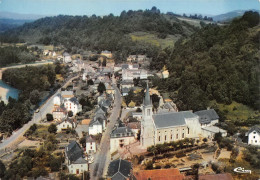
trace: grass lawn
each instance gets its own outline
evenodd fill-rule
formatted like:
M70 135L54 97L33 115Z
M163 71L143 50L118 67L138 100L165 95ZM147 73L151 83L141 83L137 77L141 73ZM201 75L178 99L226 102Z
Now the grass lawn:
M170 47L168 46L173 47L175 42L180 38L180 36L168 35L167 36L165 39L161 39L157 37L157 35L145 32L133 32L135 33L130 33L130 36L133 41L143 41L147 43L149 43L153 45L160 46L163 48Z
M220 104L217 103L217 105L220 111L228 113L226 115L227 120L232 120L230 121L239 120L246 120L251 117L255 117L260 115L259 111L255 111L249 107L240 103L233 101L230 105Z

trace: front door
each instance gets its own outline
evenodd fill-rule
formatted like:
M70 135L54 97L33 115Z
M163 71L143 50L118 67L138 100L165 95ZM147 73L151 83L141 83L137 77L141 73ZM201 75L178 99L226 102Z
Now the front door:
M79 169L76 169L76 174L79 174Z

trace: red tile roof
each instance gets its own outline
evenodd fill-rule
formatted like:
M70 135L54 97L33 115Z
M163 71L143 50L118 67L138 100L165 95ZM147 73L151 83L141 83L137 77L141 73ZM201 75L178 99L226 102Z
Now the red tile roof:
M182 180L184 179L184 175L180 174L179 170L177 169L157 169L155 170L142 170L135 172L134 173L135 178L138 180L149 180L147 179L154 180Z
M233 180L233 177L230 175L232 174L226 173L222 174L215 174L203 175L199 175L199 180Z

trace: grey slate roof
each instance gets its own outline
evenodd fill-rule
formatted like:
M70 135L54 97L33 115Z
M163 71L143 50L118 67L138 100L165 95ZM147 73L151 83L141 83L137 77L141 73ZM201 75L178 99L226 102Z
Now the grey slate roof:
M180 112L171 112L159 114L155 114L154 113L153 118L156 128L163 128L168 127L179 126L186 125L185 117L186 118L193 118L198 116L196 114L195 116L192 112L188 111L182 111Z
M254 125L256 126L251 127L249 131L246 133L247 135L254 131L255 131L260 134L260 126L258 125Z
M123 178L129 178L131 175L132 164L128 161L120 159L116 160L115 160L110 163L109 166L107 175L113 179L117 180L121 180Z
M125 126L123 127L118 127L113 130L112 130L111 134L111 138L127 137L135 136L134 135L134 134L130 128L129 127L125 127Z
M99 107L95 113L96 114L105 114L105 111L101 108Z
M78 105L79 105L78 99L75 97L71 98L69 100L74 103Z
M213 120L218 120L219 118L219 117L215 110L213 109L208 109L210 110L205 110L194 112L195 115L196 113L199 117L199 120L201 124L208 124Z
M128 64L122 64L122 69L128 69L129 65L128 67Z
M72 165L72 163L75 164L73 163L79 164L86 163L88 162L83 160L85 160L83 157L83 151L80 146L76 141L73 141L66 147L65 152L67 157L70 161Z

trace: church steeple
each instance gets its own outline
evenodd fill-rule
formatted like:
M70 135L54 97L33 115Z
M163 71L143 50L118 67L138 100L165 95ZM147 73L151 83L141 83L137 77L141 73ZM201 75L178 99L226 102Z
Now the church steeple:
M149 88L148 81L147 84L146 91L144 101L144 106L148 106L151 105L151 101L150 97Z

